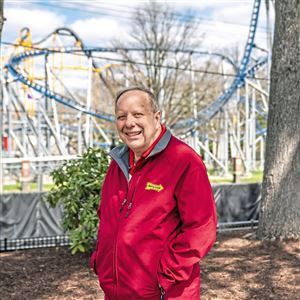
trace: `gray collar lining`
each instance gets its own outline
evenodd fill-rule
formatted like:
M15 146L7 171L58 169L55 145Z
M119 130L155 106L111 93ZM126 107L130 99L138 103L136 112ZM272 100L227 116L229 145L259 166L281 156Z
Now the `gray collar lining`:
M109 154L116 162L119 166L123 172L128 181L129 179L129 149L127 145L122 145L115 147ZM159 153L164 150L167 146L171 138L171 133L169 129L167 129L167 130L164 134L160 140L155 146L149 155L148 158L153 156Z

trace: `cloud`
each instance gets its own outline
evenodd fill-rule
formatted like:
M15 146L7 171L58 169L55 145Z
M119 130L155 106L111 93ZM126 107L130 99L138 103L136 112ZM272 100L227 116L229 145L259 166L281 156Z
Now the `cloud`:
M232 23L243 24L248 24L251 16L252 10L252 6L251 2L250 4L246 2L246 3L223 4L222 6L217 9L212 10L211 13L211 17L216 20L232 22Z
M200 26L201 30L206 33L203 46L210 49L219 48L228 48L238 46L242 51L247 40L252 12L253 3L248 1L241 2L233 1L224 1L219 7L207 6L206 9L209 9L209 20L205 20L201 21ZM259 46L266 47L266 15L265 6L261 4L258 21L258 26L256 32L255 43ZM274 15L273 10L271 7L270 12L271 27L274 25ZM212 4L218 4L218 1L213 1Z
M22 27L30 27L34 40L38 40L59 27L64 26L72 28L84 42L88 46L109 46L112 39L126 41L130 40L130 24L131 14L136 6L143 5L148 1L134 0L130 0L125 3L119 0L101 1L94 1L84 2L84 6L82 5L83 1L66 1L62 0L55 8L56 14L52 7L37 9L36 3L31 3L24 1L25 8L22 8L6 4L7 8L4 10L7 20L4 27L3 40L7 40L12 41L17 38ZM206 38L202 46L223 48L222 46L227 47L238 43L244 45L247 37L253 4L252 0L237 1L211 0L188 0L184 1L180 0L161 0L161 2L167 3L175 9L178 14L186 15L188 11L195 17L195 20L200 22L200 33L206 32ZM259 19L259 27L256 34L264 38L265 33L261 33L266 29L265 14L265 7L262 3Z
M44 37L59 27L64 26L65 21L65 17L62 15L56 14L50 11L33 8L34 9L22 8L13 8L9 7L4 9L4 15L6 19L3 29L3 41L12 41L16 39L19 35L21 28L27 27L31 30L32 36L34 40L38 40Z
M92 46L101 46L106 45L113 39L123 39L126 34L126 30L127 26L118 22L116 19L108 18L90 18L88 19L75 21L70 27L81 37L85 45Z

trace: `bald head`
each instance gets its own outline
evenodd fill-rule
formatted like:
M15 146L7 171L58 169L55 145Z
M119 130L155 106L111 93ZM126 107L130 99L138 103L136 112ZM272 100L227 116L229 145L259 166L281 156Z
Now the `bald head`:
M151 104L151 109L154 113L160 110L159 107L158 102L155 96L151 90L143 87L135 86L133 87L126 88L118 92L118 93L115 100L115 110L116 110L119 99L124 95L128 93L134 93L132 94L140 93L144 94L147 100L148 98L149 102L150 106Z

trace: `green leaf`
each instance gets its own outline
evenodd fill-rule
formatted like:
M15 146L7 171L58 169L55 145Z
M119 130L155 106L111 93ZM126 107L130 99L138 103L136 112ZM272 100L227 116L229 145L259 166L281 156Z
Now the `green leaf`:
M67 162L57 169L52 171L51 175L54 183L54 186L46 196L46 201L53 207L63 204L64 212L62 223L62 227L69 231L71 242L71 251L73 254L79 251L84 252L89 250L90 242L96 237L98 225L97 209L99 204L102 187L109 163L107 152L99 148L89 148L80 159Z

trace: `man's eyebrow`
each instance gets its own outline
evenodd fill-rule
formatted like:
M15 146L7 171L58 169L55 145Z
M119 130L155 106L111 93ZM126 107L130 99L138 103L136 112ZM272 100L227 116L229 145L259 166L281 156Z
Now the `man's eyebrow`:
M127 113L125 111L120 109L119 111L119 109L115 111L117 112L115 113Z

